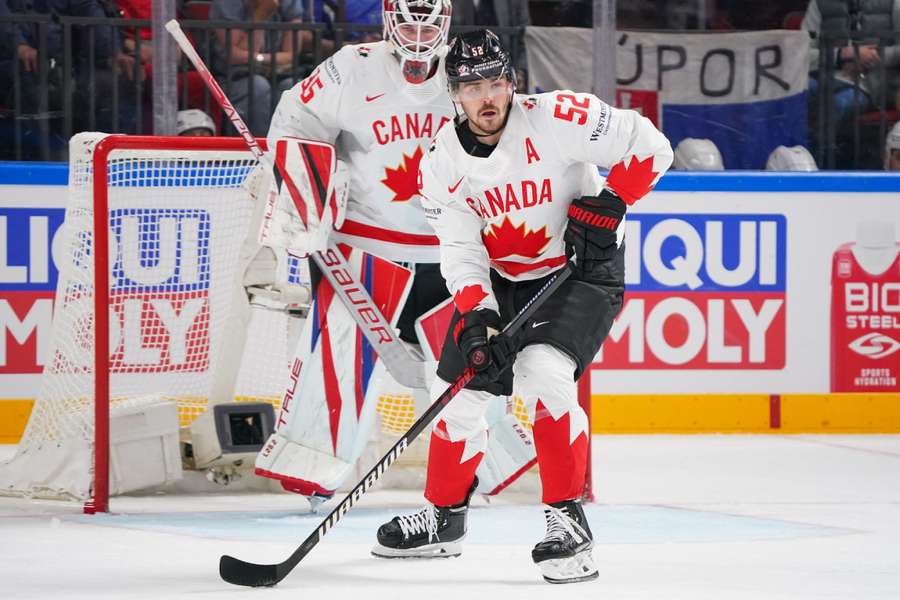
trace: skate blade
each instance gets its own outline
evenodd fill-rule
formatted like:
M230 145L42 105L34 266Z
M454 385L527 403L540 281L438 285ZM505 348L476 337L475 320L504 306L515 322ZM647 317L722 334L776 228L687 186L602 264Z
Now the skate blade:
M430 544L416 548L406 549L399 549L386 547L377 543L370 553L375 557L392 559L397 558L415 558L424 559L457 557L461 555L462 545L459 541L453 542Z
M576 583L596 579L599 575L591 554L591 549L586 549L571 557L547 560L537 563L546 582L557 584Z

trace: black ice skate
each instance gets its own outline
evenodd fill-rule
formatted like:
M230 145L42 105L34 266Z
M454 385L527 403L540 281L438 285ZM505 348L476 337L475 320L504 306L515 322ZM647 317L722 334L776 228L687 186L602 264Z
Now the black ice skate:
M572 583L590 580L599 577L592 558L593 541L591 532L580 502L575 500L568 500L544 506L547 530L544 539L536 545L532 551L532 559L539 567L546 581L553 583Z
M430 504L415 514L395 517L377 530L377 544L372 550L373 556L385 558L438 558L455 557L461 555L462 543L466 533L468 504L476 484L473 484L464 502L455 506L441 507Z

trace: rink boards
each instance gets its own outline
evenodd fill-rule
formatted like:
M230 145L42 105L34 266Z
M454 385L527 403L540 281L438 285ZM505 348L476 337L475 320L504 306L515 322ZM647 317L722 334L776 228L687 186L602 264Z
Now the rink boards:
M656 191L630 210L626 227L627 296L625 305L591 371L594 432L699 432L900 431L900 270L872 275L847 265L847 245L854 242L861 224L891 226L900 242L900 174L776 174L749 172L709 174L672 173L664 177ZM63 218L68 170L64 164L0 164L0 422L0 443L16 442L26 422L44 363L43 351L49 339L58 260L54 248ZM832 289L846 290L832 299Z

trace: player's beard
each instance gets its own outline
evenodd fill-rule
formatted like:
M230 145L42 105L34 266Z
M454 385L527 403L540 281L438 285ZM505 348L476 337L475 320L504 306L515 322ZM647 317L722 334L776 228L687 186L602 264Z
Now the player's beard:
M506 125L511 103L507 103L504 110L495 105L490 105L480 108L474 119L469 116L470 128L476 137L488 137L496 134L503 130ZM481 121L481 115L487 111L493 111L497 114L493 119L497 124L494 128Z

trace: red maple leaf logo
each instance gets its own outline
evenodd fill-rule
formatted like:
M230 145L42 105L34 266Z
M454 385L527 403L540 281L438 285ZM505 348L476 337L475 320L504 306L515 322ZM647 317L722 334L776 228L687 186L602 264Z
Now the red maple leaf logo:
M624 160L613 166L608 175L606 185L630 206L649 192L653 187L653 182L658 173L653 171L653 155L642 161L638 160L636 156L632 156L627 167Z
M472 310L488 295L481 285L469 285L454 293L454 302L459 312L464 313Z
M380 181L393 191L395 195L392 201L397 202L408 201L414 196L418 194L418 182L419 164L423 155L421 147L417 147L412 156L403 155L403 161L397 168L393 169L388 166L385 170L386 177Z
M492 224L482 235L483 242L491 259L496 260L515 255L524 258L536 258L543 252L551 238L546 235L546 226L534 231L529 231L524 222L517 226L513 225L507 215L500 225Z

